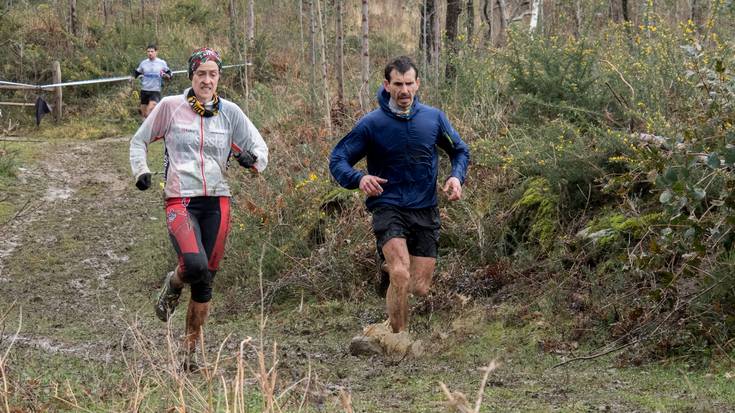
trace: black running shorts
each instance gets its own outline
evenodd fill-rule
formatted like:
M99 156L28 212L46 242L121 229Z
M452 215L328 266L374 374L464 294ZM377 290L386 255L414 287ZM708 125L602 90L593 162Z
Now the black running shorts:
M376 207L372 212L372 224L377 244L378 251L382 254L382 248L391 238L402 238L406 239L409 254L413 256L437 258L440 224L439 212L437 207L432 207L421 209L406 209L394 206L384 205Z
M149 91L141 90L140 93L140 100L142 105L146 105L151 101L160 102L161 100L161 92L153 91Z

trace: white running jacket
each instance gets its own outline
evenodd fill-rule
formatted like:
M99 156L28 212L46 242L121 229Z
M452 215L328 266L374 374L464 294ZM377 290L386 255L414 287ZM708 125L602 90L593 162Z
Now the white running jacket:
M220 97L221 106L217 115L210 117L203 117L193 111L186 99L187 89L182 95L164 97L149 115L132 138L130 144L130 162L133 174L136 180L144 173L150 173L147 163L147 145L163 138L165 143L164 176L165 181L164 198L207 196L231 196L224 174L227 166L228 157L231 151L238 154L246 149L258 158L254 166L259 173L266 168L268 161L268 149L260 133L237 105Z

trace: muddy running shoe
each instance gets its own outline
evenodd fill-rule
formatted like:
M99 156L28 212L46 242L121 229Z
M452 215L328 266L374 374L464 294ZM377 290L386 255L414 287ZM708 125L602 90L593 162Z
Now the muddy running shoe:
M201 367L197 361L196 352L192 352L184 355L184 359L183 359L181 367L182 371L187 372L195 373L199 371Z
M171 286L171 282L174 272L170 271L166 276L155 306L156 316L162 321L167 322L170 317L174 313L175 309L178 304L181 293L181 289L177 290Z
M385 298L390 284L390 279L389 274L387 270L387 266L385 261L381 254L378 254L376 261L377 261L378 271L378 277L376 281L375 288L376 292L381 298Z

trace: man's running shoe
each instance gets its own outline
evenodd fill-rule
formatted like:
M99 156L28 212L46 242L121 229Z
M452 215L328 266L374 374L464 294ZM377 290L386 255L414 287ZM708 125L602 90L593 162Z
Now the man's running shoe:
M167 322L170 317L174 313L175 309L178 304L181 293L181 289L177 290L171 286L171 280L174 274L174 271L170 271L166 276L155 306L156 316L162 321Z
M377 260L378 266L378 277L377 282L375 286L376 292L380 297L385 298L390 284L390 278L389 274L387 270L387 266L385 261L381 254L378 254Z

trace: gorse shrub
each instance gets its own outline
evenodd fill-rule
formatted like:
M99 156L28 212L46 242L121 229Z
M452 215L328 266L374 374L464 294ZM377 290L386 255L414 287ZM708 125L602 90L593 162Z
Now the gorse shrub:
M692 32L690 24L681 26L685 35L667 35L672 31L645 25L633 41L637 46L628 58L640 61L626 67L635 69L622 76L644 75L652 61L660 63L655 69L667 83L664 95L638 101L636 127L651 133L637 131L623 138L631 149L617 161L625 168L622 172L605 176L605 191L618 200L616 211L592 219L577 237L591 243L585 248L603 256L596 255L595 262L607 264L625 261L624 270L616 277L636 286L635 300L625 297L624 290L611 284L602 290L610 292L604 300L615 306L628 305L627 321L616 323L619 337L627 339L653 338L658 347L653 351L656 355L692 353L713 355L704 348L731 340L733 308L723 304L732 294L725 286L732 284L731 259L735 220L732 192L735 187L735 135L734 131L732 49L714 39L705 47ZM659 81L637 82L651 88Z
M603 109L615 104L601 86L603 82L599 78L603 73L596 69L598 45L588 45L571 37L562 38L554 37L534 37L521 33L512 32L505 57L508 62L510 78L509 89L520 98L516 115L520 120L535 121L564 117L580 122L590 122L598 123Z

